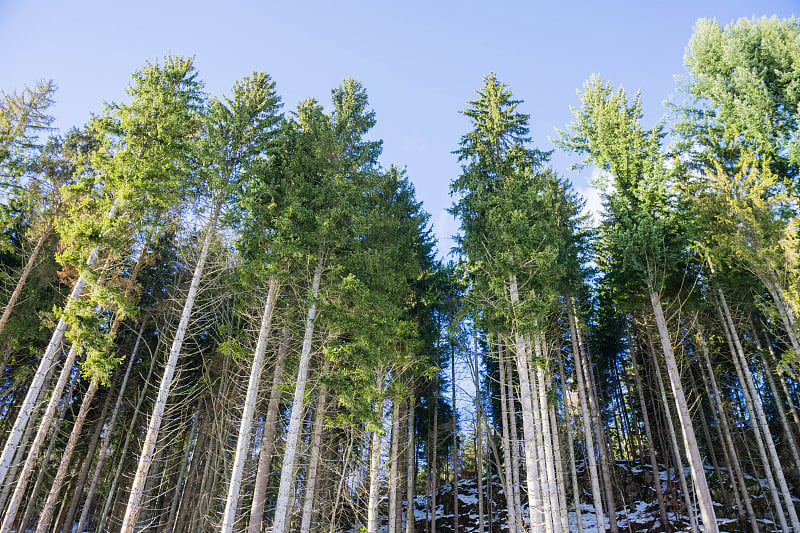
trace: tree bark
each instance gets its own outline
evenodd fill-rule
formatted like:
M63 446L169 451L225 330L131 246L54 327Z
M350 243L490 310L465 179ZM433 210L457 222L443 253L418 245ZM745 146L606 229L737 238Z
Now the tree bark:
M378 508L379 498L380 478L382 446L382 431L374 430L370 440L369 489L367 507L367 529L368 533L378 533L379 515ZM375 410L381 422L383 418L384 400L379 400ZM378 386L382 388L383 373L379 372Z
M277 425L277 421L283 375L290 337L288 328L283 325L281 337L274 369L271 391L264 423L264 429L261 441L258 465L248 528L248 533L258 533L262 532L262 526L267 488L270 475Z
M686 446L687 455L700 510L705 533L719 533L713 504L705 475L697 441L688 407L680 380L680 376L674 355L667 325L664 316L659 294L650 286L650 297L661 342L664 353L667 370Z
M649 416L642 383L636 360L636 355L634 349L634 341L630 331L629 326L627 326L626 331L629 349L639 401L641 407L643 420L645 427L646 436L648 443L648 450L655 488L658 502L661 525L667 533L672 530L667 514L665 501L660 478L660 472L655 452L655 441L653 438Z
M267 298L261 322L259 334L251 369L245 401L240 424L236 449L223 518L221 529L221 533L231 533L235 522L242 476L250 439L250 434L255 407L268 339L272 326L272 320L279 287L278 278L274 276L270 279Z
M509 528L509 533L519 533L519 527L517 522L518 514L514 497L514 484L512 470L513 466L511 456L511 441L509 428L510 422L509 417L515 414L509 410L508 404L506 376L505 345L501 342L498 347L498 367L500 384L501 406L501 424L504 468L505 473L504 478L505 483L503 489L507 507L507 520Z
M290 490L293 479L295 462L299 451L298 446L301 421L304 407L303 403L307 379L310 366L314 328L317 312L317 302L323 267L323 256L319 253L313 279L309 301L309 307L305 323L304 337L302 346L294 395L288 428L286 434L286 443L280 481L273 526L273 533L284 533L286 529L289 506Z
M305 492L300 531L302 533L308 533L311 529L314 510L315 495L317 491L317 485L321 445L325 419L327 396L327 387L321 384L318 394L317 403L315 411L310 447L310 453L308 461ZM326 368L323 372L327 371L327 363Z
M45 412L41 420L34 440L30 447L22 470L18 479L11 499L6 508L6 512L3 522L0 526L0 533L8 533L12 525L29 480L35 466L40 451L47 434L52 424L57 405L73 367L77 352L77 346L73 345L68 354L58 380L53 390Z
M106 430L90 484L82 511L78 521L77 531L82 532L86 524L93 499L105 459L108 455L110 450L112 433L120 410L124 399L128 381L133 364L137 356L142 337L147 321L145 317L142 321L123 379L118 396L113 409L112 414L108 422Z
M184 338L186 334L210 247L215 234L215 229L218 215L222 206L222 200L218 199L206 229L201 250L197 262L178 326L166 363L160 384L157 398L150 419L141 452L121 528L121 533L132 533L135 527L137 516L141 506L141 501L148 472L153 459L157 439L166 406L167 399L173 380L178 358L182 349Z
M416 467L415 463L416 455L415 430L415 391L412 384L409 393L409 419L406 451L407 455L406 464L407 472L406 503L407 501L406 514L406 524L405 533L414 533L415 529L415 519L414 506L416 478Z
M594 440L587 396L588 390L583 376L582 353L580 346L582 338L577 329L572 298L570 295L567 299L567 309L573 356L581 414L583 433L586 444L586 455L589 467L589 473L596 519L599 533L605 531L605 521L602 506L602 497L600 489L600 482L594 448Z

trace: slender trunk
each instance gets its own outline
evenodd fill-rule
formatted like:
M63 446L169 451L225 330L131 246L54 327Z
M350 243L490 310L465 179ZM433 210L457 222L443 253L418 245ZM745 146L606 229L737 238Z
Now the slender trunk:
M660 370L651 335L648 330L648 344L650 349L654 371L657 381L664 409L665 419L667 424L678 476L686 508L689 514L692 531L694 533L698 533L698 528L696 516L692 503L686 479L684 474L681 453L676 434L666 392Z
M557 494L559 505L560 531L564 533L569 533L568 508L566 493L566 482L564 473L558 426L557 415L554 407L550 408L550 417L551 433L553 441L554 458L556 473L556 482Z
M399 435L401 430L400 419L401 413L399 400L396 396L392 402L392 412L391 429L389 461L390 461L389 481L388 524L388 533L398 533L399 506L398 489L400 482L400 473L399 464L400 460L399 447Z
M456 398L455 367L455 352L453 344L451 344L451 404L453 408L453 418L452 422L453 426L452 432L453 444L453 479L452 483L453 493L453 532L458 533L459 527L458 494L458 438L456 414ZM476 407L479 397L479 389L476 389ZM481 471L478 467L477 474L479 480L481 475ZM477 359L477 348L474 355ZM482 522L480 526L482 528Z
M628 327L626 325L626 331L636 386L648 443L648 448L650 461L659 508L659 512L662 526L666 532L671 531L671 527L666 510L666 506L660 478L660 473L655 452L655 441L653 438L646 401L645 400L643 386L637 364L633 338Z
M298 370L289 424L286 434L286 442L272 533L284 533L287 524L291 484L293 480L295 462L299 451L298 446L300 429L304 407L303 402L312 353L312 345L314 328L317 312L317 302L323 267L323 257L319 252L309 299L309 307L305 323L305 329Z
M567 397L567 390L563 360L558 357L559 375L562 393L565 420L567 445L570 467L570 473L576 519L577 533L583 533L583 524L580 501L580 488L578 482L575 453L572 432L572 416L570 412L570 407L566 401ZM567 504L565 498L564 505L564 512L567 512ZM566 481L562 481L561 485L566 486ZM565 531L569 531L568 527Z
M796 353L800 353L800 342L795 327L795 319L792 311L790 307L783 296L783 292L776 281L773 274L760 276L761 279L774 301L777 309L782 320L791 345ZM714 271L712 264L712 274Z
M414 387L411 385L409 393L409 417L406 454L407 452L406 465L407 470L406 505L406 524L405 533L414 533L415 529L414 498L415 500L415 477L416 469L415 460L416 456L415 431L415 394Z
M73 345L68 354L43 416L41 420L35 437L30 447L22 470L19 477L16 481L16 485L10 501L6 508L6 513L0 529L0 533L8 533L12 525L29 480L37 461L42 445L53 422L53 418L60 398L73 367L77 352L77 346Z
M306 478L306 483L300 531L302 533L308 533L311 528L314 511L315 495L317 491L317 485L321 445L325 416L327 396L327 388L321 384L318 395L314 418ZM327 363L326 368L323 373L327 372Z
M511 468L513 484L513 491L514 505L513 510L516 516L515 520L517 525L518 531L522 532L524 528L523 524L521 488L522 484L520 478L520 454L519 433L517 423L517 415L513 374L513 365L507 362L506 367L507 378L506 383L508 408L510 423L510 440L509 444L511 448ZM505 353L510 354L508 344L504 342Z
M0 319L0 334L1 336L8 321L19 298L30 274L37 260L41 250L48 237L52 234L53 228L53 222L48 222L42 230L40 235L23 269Z
M661 342L665 357L668 375L675 400L682 431L686 445L687 455L704 527L706 533L718 533L718 528L713 504L705 475L691 418L680 380L680 375L672 348L671 342L659 295L654 289L650 286L650 297Z
M270 278L267 299L263 314L257 343L251 369L246 397L239 429L237 444L227 496L221 529L221 533L232 533L237 509L242 476L250 439L250 435L264 359L271 327L279 285L277 277Z
M82 532L86 524L96 488L98 483L104 462L109 453L111 444L111 439L116 421L124 399L128 381L133 364L137 356L142 337L146 324L147 320L143 319L141 324L123 379L118 396L113 409L111 417L108 422L106 432L103 439L93 475L83 508L78 523L77 531Z
M36 406L36 399L45 381L45 378L54 362L56 354L68 327L66 313L72 303L81 296L87 281L87 276L81 272L75 284L43 356L39 364L5 443L0 459L0 486L6 483L6 476L12 459L24 431ZM99 247L95 247L91 252L85 264L85 269L91 269L98 258L99 252ZM118 205L116 201L108 214L108 219L114 219L118 210Z
M531 373L529 369L529 345L519 331L515 331L516 362L520 383L520 401L522 412L525 457L530 519L530 527L532 532L543 530L544 518L540 504L541 496L539 485L539 471L537 461L535 444L537 440L534 422L534 406L533 389L530 379ZM516 277L511 275L509 281L509 291L512 305L518 305L519 297Z
M583 356L581 360L584 376L584 381L587 386L587 395L597 447L598 456L609 521L609 530L613 533L618 533L618 525L616 519L616 508L612 483L612 475L610 461L608 457L606 441L603 430L603 426L600 415L599 401L592 371L589 365L590 356L583 340L583 335L579 325L575 325L578 331L578 344Z
M192 441L196 436L199 424L199 405L192 419L192 426L186 436L184 443L184 452L177 481L175 485L169 513L166 523L166 531L174 532L178 531L176 521L177 515L181 501L186 496L184 483L186 479L192 452ZM77 533L81 533L82 529L78 529Z
M434 402L433 427L432 462L429 469L431 482L430 481L431 503L431 510L430 533L436 533L436 502L438 479L438 459L437 455L438 449L438 438L439 428L438 417L439 389L438 378L434 378L435 380Z
M379 500L380 478L382 446L382 432L375 429L372 433L370 447L369 478L369 489L367 507L367 529L368 533L378 533L379 515L378 508ZM375 410L379 420L383 421L384 400L379 400ZM382 371L377 385L382 388Z
M791 393L788 389L786 381L783 377L779 376L778 382L779 382L794 422L797 431L800 431L800 416L796 407ZM765 368L770 366L774 368L776 359L772 344L769 339L767 329L762 328L767 349L769 356L768 361L769 365L765 364ZM788 431L792 431L790 428Z
M97 421L80 471L74 487L72 500L65 518L65 523L68 529L65 533L71 532L77 510L80 503L83 490L99 441L109 407L114 396L113 392L116 385L116 379L108 392L99 417Z
M572 298L570 295L567 299L567 309L576 379L580 405L583 433L586 445L586 456L588 463L591 486L596 519L599 533L605 531L605 521L602 506L602 497L595 453L593 433L587 395L588 390L583 376L582 353L581 346L582 338L577 329Z
M698 336L705 363L715 400L718 406L719 415L723 436L727 445L734 471L744 502L748 518L754 533L758 533L758 528L754 511L752 505L739 458L734 444L727 417L711 362L705 337L698 321L695 319L695 326L698 332Z
M544 368L540 364L536 366L535 375L531 378L537 383L538 401L538 411L539 415L536 420L538 433L540 434L541 450L540 458L544 466L544 478L541 482L542 490L542 498L545 515L545 531L549 533L557 529L557 517L559 513L557 498L555 472L553 461L552 436L550 430L549 411L547 403L547 384L545 378ZM538 337L534 342L540 347L537 351L538 358L544 361L541 341Z
M793 500L786 481L782 467L763 408L761 398L755 387L747 361L725 297L721 290L717 290L717 292L723 313L735 350L734 362L738 372L740 381L745 389L750 394L752 404L749 409L753 408L758 422L758 426L763 434L771 463L787 508L793 531L800 531L800 524ZM757 432L759 428L754 428Z
M795 472L800 474L800 453L798 453L798 448L797 443L787 417L783 403L783 400L779 394L778 389L764 353L757 330L753 324L753 338L755 339L758 352L764 371L764 375L774 400L775 406L778 412L779 418L793 459L795 464Z
M34 507L37 501L40 488L47 470L47 466L56 443L61 425L65 417L75 387L79 380L79 376L77 373L72 380L62 402L56 422L52 427L52 432L46 452L39 467L39 472L33 488L28 497L28 502L22 519L19 525L19 531L25 531L28 523L32 515Z
M148 373L138 397L125 437L123 445L121 449L120 456L111 485L108 490L98 526L98 531L103 531L108 517L125 460L126 460L128 448L133 437L137 426L137 421L141 406L145 398L147 390L156 362L156 358L152 357L149 368Z
M167 399L173 380L178 358L182 349L184 339L189 323L210 247L215 234L216 221L223 203L221 199L217 201L206 229L201 250L197 262L178 326L169 354L162 377L157 398L151 415L131 489L120 533L132 533L135 527L137 517L140 507L148 472L151 465L160 428L166 406Z
M483 418L481 396L480 364L480 356L478 345L477 331L473 320L473 349L475 358L474 362L476 405L476 452L478 495L478 527L479 533L484 533L485 528L484 517L484 491L483 480L484 476L483 453L483 441L482 420ZM456 458L456 464L455 477L458 478L458 461ZM453 395L453 404L455 412L455 392Z
M258 465L248 528L248 533L258 533L262 532L262 526L267 488L270 475L271 464L277 427L277 421L283 375L290 337L288 328L283 326L282 333L273 374L271 391L264 423L264 429L261 441Z
M509 528L509 533L518 533L517 514L513 491L512 459L511 458L511 441L509 429L509 417L514 415L508 408L507 397L505 350L505 347L501 342L498 347L498 368L500 384L501 406L501 424L504 471L505 471L503 488L507 509L507 520Z
M99 381L96 379L92 379L89 387L85 394L82 402L67 444L47 498L41 513L36 529L37 532L44 532L49 530L53 512L57 503L70 462L84 423L89 411L89 407L99 386Z

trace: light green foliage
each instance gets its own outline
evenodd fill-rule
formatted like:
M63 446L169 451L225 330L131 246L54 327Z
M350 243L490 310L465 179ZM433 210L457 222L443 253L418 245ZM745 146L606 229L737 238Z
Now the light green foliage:
M638 94L630 103L623 89L615 91L601 79L593 77L586 84L581 99L582 107L574 111L576 122L569 126L569 132L561 133L560 146L585 157L585 166L594 165L605 171L604 196L605 215L601 229L601 258L606 258L608 271L615 271L621 280L633 277L646 281L648 289L659 290L668 275L674 272L683 254L684 232L678 213L677 200L672 190L673 179L660 146L663 133L660 126L648 130L641 126L641 103Z
M53 118L45 113L53 101L53 95L56 89L53 80L39 82L33 89L26 87L21 92L8 94L0 92L0 179L3 186L13 185L22 173L26 160L39 146L38 134L48 130Z
M758 153L771 161L786 178L796 179L800 160L800 140L798 136L798 106L800 102L800 23L794 19L782 20L773 17L755 20L741 19L723 28L714 20L702 19L698 21L688 47L686 62L689 72L685 89L694 102L683 111L690 118L689 125L694 138L706 146L724 146L728 151Z

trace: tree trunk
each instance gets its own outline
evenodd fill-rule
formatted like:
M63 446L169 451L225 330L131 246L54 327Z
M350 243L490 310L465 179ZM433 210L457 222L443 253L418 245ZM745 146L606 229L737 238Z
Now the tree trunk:
M259 454L259 458L248 529L248 533L258 533L262 532L262 526L268 481L270 476L271 464L277 427L277 421L283 375L290 337L288 328L283 325L281 338L274 370L271 391L264 423L264 427Z
M30 274L36 262L42 248L48 237L52 234L53 228L52 220L46 224L42 231L23 269L0 319L0 334L1 336L8 321L19 298Z
M81 273L75 284L43 356L38 366L6 441L0 459L0 487L7 482L6 477L10 464L26 426L36 406L36 400L45 381L45 378L54 362L57 351L62 342L63 338L68 326L65 316L67 310L73 301L77 300L82 294L87 281L87 276ZM99 252L99 247L95 247L91 252L85 264L85 269L91 269L98 258ZM108 215L109 220L115 218L119 205L115 202Z
M264 357L267 348L268 338L272 328L272 320L279 287L278 278L274 276L270 279L267 299L263 314L257 343L251 369L246 397L239 429L237 444L227 496L221 529L221 533L231 533L236 517L241 481L249 443L253 417L259 388L260 377L263 369Z
M34 440L30 447L22 470L18 479L11 499L6 508L6 513L0 529L0 533L8 533L12 525L29 480L37 461L40 450L53 421L57 405L69 377L71 375L77 352L77 347L73 345L68 354L43 416L41 420Z
M371 435L369 473L369 489L367 507L367 529L368 533L378 533L379 516L378 507L379 500L380 478L382 447L382 431L374 430ZM384 400L379 400L375 410L379 420L383 421ZM382 372L379 372L378 386L382 388Z
M504 481L503 488L507 509L507 520L509 528L509 533L518 533L517 512L514 497L511 451L511 441L509 427L510 424L509 417L514 415L509 409L508 405L506 377L505 346L501 341L498 347L498 367L500 386L501 412L501 425L504 469Z
M653 438L646 401L645 400L643 387L636 360L636 355L634 349L634 341L628 325L626 331L629 349L636 386L648 443L649 456L658 503L661 522L661 525L667 533L671 531L671 527L666 510L666 506L660 478L660 472L655 452L655 441Z
M751 413L755 413L758 426L762 432L774 473L778 481L790 519L793 531L800 531L800 522L783 472L783 468L774 443L771 432L763 408L760 396L754 385L749 367L725 297L722 291L718 289L717 293L724 319L734 346L734 366L737 370L739 379L751 399L752 405L747 405ZM769 467L765 461L765 469ZM754 428L757 432L759 428Z
M100 415L96 423L95 428L89 443L88 449L74 487L72 500L65 518L65 523L68 530L63 533L71 533L75 518L89 470L92 464L95 453L109 408L114 395L112 394L117 383L112 383L112 387L108 390L105 401L102 406Z
M399 510L400 504L398 496L398 487L400 483L400 469L399 436L401 429L400 419L401 413L399 398L395 397L392 402L392 409L391 432L389 462L390 460L390 467L388 483L389 484L388 521L388 533L398 533L398 520L400 516Z
M515 334L516 361L520 384L520 401L522 412L525 457L530 519L530 527L532 532L542 531L544 523L544 518L540 504L541 500L541 493L539 485L539 470L537 461L535 445L537 437L534 421L534 407L533 388L531 382L531 373L529 369L529 345L521 334L517 330ZM519 299L516 276L511 275L509 281L509 291L512 305L518 305Z
M300 531L302 533L307 533L311 530L312 520L315 510L314 505L317 488L318 472L319 468L322 437L324 426L326 409L327 393L327 387L321 384L318 394L316 409L315 410L306 478L306 483ZM328 368L327 362L323 374L327 372Z
M456 393L455 370L455 352L453 344L451 342L451 399L453 411L453 418L452 422L453 426L452 434L453 442L453 480L452 484L453 492L453 532L458 533L459 529L458 490L458 439L456 412ZM479 400L479 389L476 389L476 407ZM481 475L481 471L478 467L477 474L479 480ZM475 356L477 359L477 350L475 350ZM476 451L476 463L478 457ZM476 425L476 436L477 434L477 423ZM482 521L480 527L482 532ZM476 416L478 416L476 409Z
M29 522L38 499L39 490L47 470L47 466L59 435L58 427L60 428L64 419L76 385L79 380L79 376L77 373L71 381L59 411L58 418L52 427L52 431L46 452L39 467L39 472L33 488L28 497L28 502L22 519L19 525L19 531L26 531ZM0 508L4 508L1 504Z
M300 428L304 406L303 402L312 353L312 345L315 321L317 313L317 302L323 267L323 256L319 253L312 284L303 342L288 429L286 433L286 442L272 533L285 533L289 507L290 490L293 479L295 462L299 451L298 446Z
M661 400L664 408L664 414L668 429L677 471L682 492L686 508L690 518L691 527L693 533L698 533L698 528L697 521L683 469L683 464L681 458L681 451L679 446L666 391L661 374L660 366L657 359L654 346L651 335L648 330L648 344L650 349L654 371L661 396Z
M583 533L583 524L580 500L580 486L579 488L576 466L576 460L572 432L572 416L570 412L570 406L566 400L568 396L566 382L564 365L562 359L558 358L560 384L561 384L566 430L566 436L570 466L570 472L574 502L577 531L579 533ZM564 509L566 513L567 505L565 500ZM515 533L511 528L509 533ZM566 480L561 484L566 485ZM568 527L565 531L569 531Z
M124 399L128 381L133 364L137 356L142 337L147 322L146 318L143 319L127 366L116 402L107 426L98 457L93 475L83 508L78 523L77 531L82 532L86 524L96 488L98 483L104 462L109 453L111 444L111 439L116 421Z
M409 419L406 451L407 455L406 463L407 472L406 503L407 501L406 516L406 526L405 533L414 533L415 529L415 519L414 506L416 478L416 467L415 463L416 455L415 430L415 394L414 387L412 385L409 392Z
M731 457L735 475L743 498L748 518L754 533L758 533L758 526L743 473L741 468L741 464L733 441L727 416L722 401L722 397L718 388L714 371L711 362L705 337L698 321L695 319L695 326L698 332L698 336L705 363L715 400L718 406L719 415L723 436L726 442L728 451Z
M650 286L650 298L665 358L666 365L682 431L686 445L686 451L702 518L705 533L718 533L718 528L712 500L705 476L697 442L688 407L680 380L680 376L674 355L670 338L659 295L654 289Z
M581 413L583 433L586 444L586 455L589 467L589 473L596 519L599 533L605 531L605 521L602 506L602 497L600 489L600 482L595 454L593 433L587 395L588 390L583 376L582 353L580 346L582 339L577 330L572 298L570 295L567 299L567 309L572 345L573 358L577 383Z
M135 527L137 516L141 506L141 501L148 472L153 459L156 443L178 360L186 333L211 243L215 235L216 222L222 205L222 200L217 200L212 214L206 229L203 243L183 309L176 334L172 344L162 377L157 398L149 422L135 476L132 484L127 506L120 533L132 533Z

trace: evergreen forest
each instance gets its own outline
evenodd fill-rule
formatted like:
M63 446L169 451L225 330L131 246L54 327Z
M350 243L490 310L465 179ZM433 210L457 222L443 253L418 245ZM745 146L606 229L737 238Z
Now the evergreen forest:
M382 142L372 134L377 118L362 83L346 78L326 96L285 109L275 80L259 71L236 81L226 95L208 95L192 58L166 55L134 71L125 96L64 133L52 129L56 81L44 81L0 94L0 532L476 533L800 532L800 31L800 20L771 18L697 22L686 49L685 66L663 121L643 116L641 98L596 75L586 81L574 102L574 120L555 133L555 146L585 170L596 169L604 210L594 222L565 173L551 164L552 152L533 146L530 117L518 110L523 98L491 72L460 111L469 127L451 145L461 173L450 177L451 212L461 224L448 260L438 253L430 219L402 165L381 165Z

